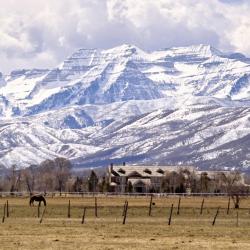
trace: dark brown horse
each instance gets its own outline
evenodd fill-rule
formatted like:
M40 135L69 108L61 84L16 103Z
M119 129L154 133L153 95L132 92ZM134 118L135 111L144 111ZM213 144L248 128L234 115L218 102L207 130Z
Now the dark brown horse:
M40 206L42 201L45 207L46 206L46 202L45 198L41 195L33 195L32 197L31 195L30 202L30 206L33 205L34 205L34 201L35 201L39 202L39 206Z

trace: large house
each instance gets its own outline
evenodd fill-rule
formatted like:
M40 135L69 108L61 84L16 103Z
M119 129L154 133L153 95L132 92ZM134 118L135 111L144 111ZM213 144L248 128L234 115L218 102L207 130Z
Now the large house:
M230 171L200 171L196 168L192 166L149 166L125 165L125 163L121 166L115 166L112 164L109 166L107 175L109 186L109 190L113 192L122 193L132 192L135 193L177 193L210 193L227 192L229 183L235 178ZM240 178L233 184L244 185L244 181L243 174L241 174Z
M180 169L185 169L191 172L195 170L195 168L191 166L145 166L127 165L123 164L122 166L115 166L111 164L108 170L108 175L109 185L112 191L121 193L130 192L142 193L155 192L161 192L162 182L167 173L176 172L180 171Z

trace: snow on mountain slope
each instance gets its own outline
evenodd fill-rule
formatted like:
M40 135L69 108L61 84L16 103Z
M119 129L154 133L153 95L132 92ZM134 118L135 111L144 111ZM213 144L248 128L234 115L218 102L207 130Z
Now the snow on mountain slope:
M133 163L166 164L194 164L201 168L240 167L247 168L250 164L249 140L250 88L250 60L239 53L229 54L223 53L208 45L171 48L148 52L127 44L106 50L94 49L81 49L75 52L56 68L50 70L44 69L16 70L5 76L0 73L0 164L9 167L14 163L19 167L25 167L31 164L38 164L43 160L60 156L68 157L76 167L97 166L108 164L111 160L115 162L129 161Z
M104 149L102 150L75 160L80 166L94 164L99 165L110 162L110 159L115 162L121 162L121 160L146 164L190 164L198 166L201 168L241 168L246 167L245 163L250 161L250 110L248 107L242 108L226 108L218 106L200 106L191 106L174 111L166 110L155 111L145 116L133 119L125 123L117 123L111 124L91 137L94 144Z
M20 114L34 114L75 104L81 105L86 104L99 104L130 100L151 100L170 96L181 98L189 96L211 96L219 98L229 97L233 100L250 97L249 81L250 71L250 60L241 55L235 54L225 54L207 45L173 48L150 52L146 52L132 45L123 45L109 50L89 49L80 49L67 59L57 68L50 70L22 70L14 71L3 79L6 85L0 84L0 95L4 96L14 108L20 110ZM14 111L12 115L17 115Z
M134 106L126 102L106 106L108 114L102 111L102 105L87 105L61 110L57 113L52 111L27 118L18 118L7 120L1 125L0 130L1 143L0 150L1 163L7 167L15 163L19 167L25 167L31 164L38 163L48 158L53 158L57 156L65 156L71 159L75 167L81 167L102 166L114 162L119 163L123 161L134 163L153 164L190 164L198 166L202 169L213 168L230 168L249 169L250 155L250 107L223 107L215 103L209 105L200 103L188 105L175 110L165 109L160 109L146 113L144 109L137 111L145 104L145 110L149 101L135 101ZM74 118L72 123L67 120L68 115ZM87 118L83 122L83 116ZM128 110L128 114L124 111Z
M50 111L28 117L18 117L6 119L0 121L0 136L1 140L0 149L0 165L10 166L15 163L19 167L25 167L31 164L37 164L48 158L53 158L57 156L65 156L71 159L82 156L84 152L92 153L100 149L89 142L89 137L96 133L101 129L116 121L124 121L136 116L164 107L168 101L166 100L139 101L134 100L129 102L119 102L103 105L95 105L73 106L55 111Z

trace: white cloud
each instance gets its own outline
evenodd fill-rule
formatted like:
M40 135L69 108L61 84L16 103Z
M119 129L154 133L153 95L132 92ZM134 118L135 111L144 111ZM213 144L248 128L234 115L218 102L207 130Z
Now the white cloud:
M65 0L0 0L0 71L6 72L14 68L35 67L53 67L79 47L91 47L108 48L124 43L131 43L146 49L154 49L166 47L203 43L210 44L222 50L237 50L250 56L250 44L247 40L250 36L250 2L245 0L212 0L206 1L192 0Z

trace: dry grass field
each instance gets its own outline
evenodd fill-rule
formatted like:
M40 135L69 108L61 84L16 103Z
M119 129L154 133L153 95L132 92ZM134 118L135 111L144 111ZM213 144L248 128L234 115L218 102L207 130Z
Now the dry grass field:
M112 197L98 197L98 218L95 217L94 198L90 197L79 198L75 197L67 197L47 198L47 207L41 225L37 216L37 206L28 207L29 198L8 198L10 217L6 218L4 223L0 222L0 249L123 249L244 249L250 249L250 199L242 199L241 207L238 211L238 226L237 223L237 211L231 208L228 216L226 212L228 199L223 197L205 197L203 212L200 216L200 208L203 197L182 197L181 202L180 215L177 214L178 197L168 197L160 198L154 197L155 204L152 208L152 215L148 217L148 209L150 197L128 197L128 210L126 224L122 224L122 214L125 197ZM172 202L174 206L171 226L168 225L168 219ZM0 215L3 216L3 207L7 198L0 198ZM81 225L81 220L83 212L83 207L87 207L85 223ZM220 210L214 226L211 225L216 211L220 205ZM71 204L71 217L67 219L68 211L68 202L70 198ZM43 210L43 206L41 206L41 215Z

